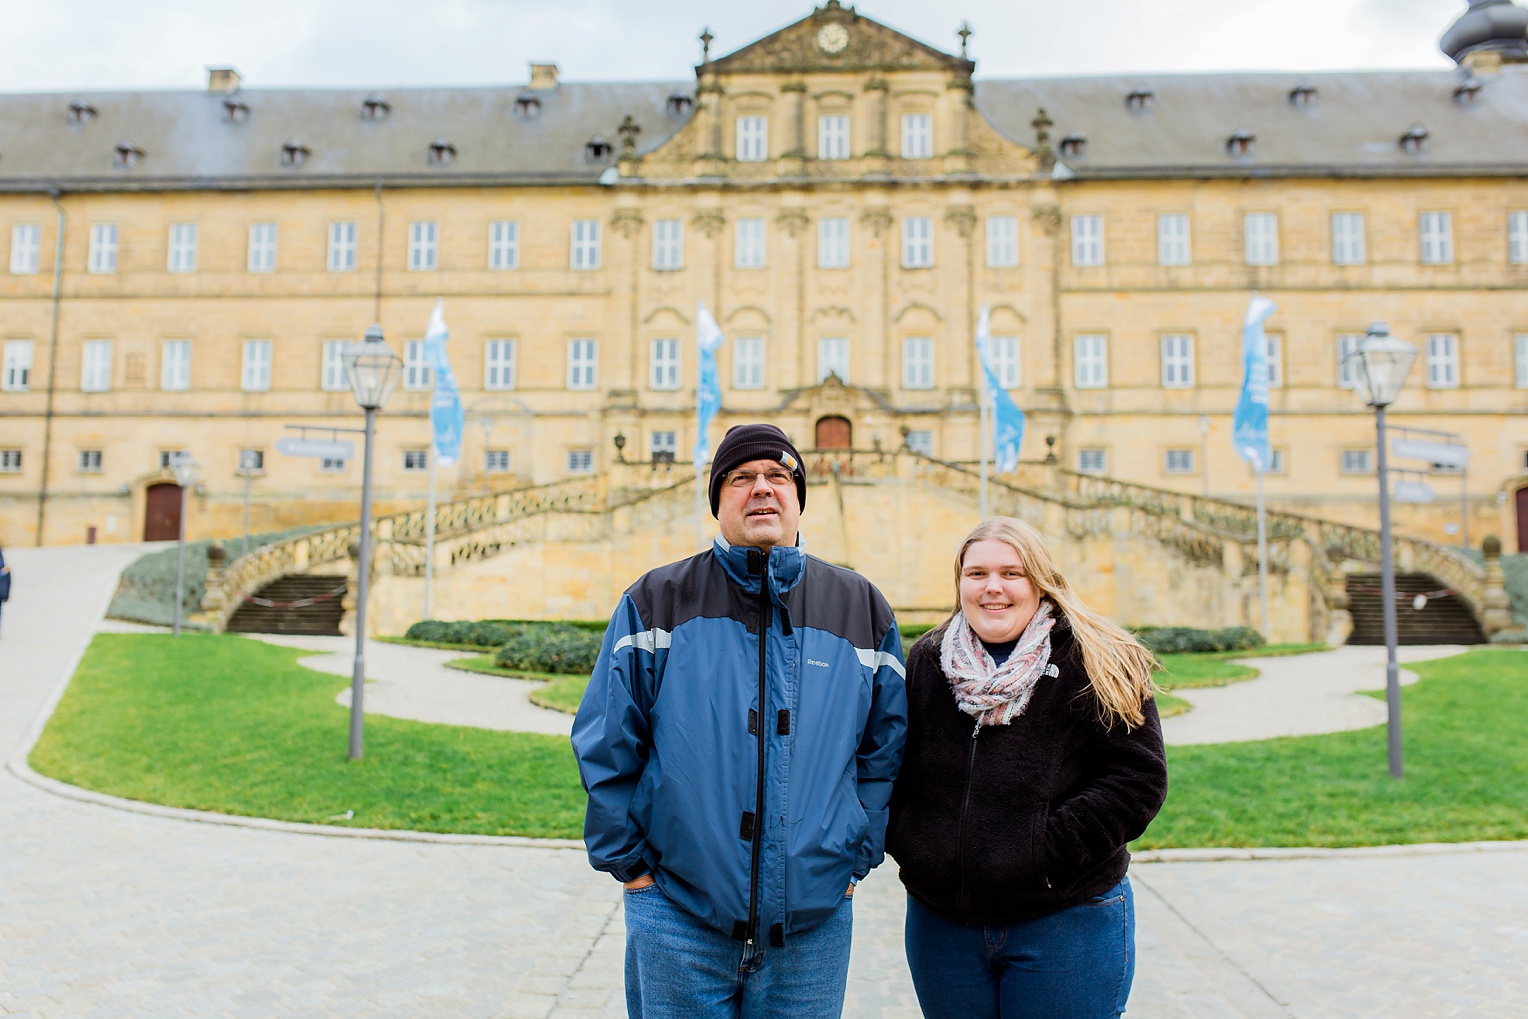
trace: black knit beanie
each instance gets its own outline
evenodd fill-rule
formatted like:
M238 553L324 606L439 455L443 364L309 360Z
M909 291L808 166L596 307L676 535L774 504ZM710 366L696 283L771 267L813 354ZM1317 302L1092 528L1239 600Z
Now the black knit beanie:
M723 480L728 473L740 465L759 459L779 461L794 474L800 509L804 509L806 502L806 479L800 455L783 431L774 425L757 423L733 426L729 429L718 447L712 462L709 484L710 509L714 517L718 515L720 491Z

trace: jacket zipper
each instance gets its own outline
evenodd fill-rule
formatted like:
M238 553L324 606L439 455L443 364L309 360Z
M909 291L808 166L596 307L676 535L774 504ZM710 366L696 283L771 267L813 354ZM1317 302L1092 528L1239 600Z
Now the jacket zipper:
M963 802L959 827L958 842L959 899L962 914L969 912L969 906L965 867L966 823L974 775L974 761L981 724L979 718L973 726Z
M764 802L765 792L765 737L766 727L763 721L766 711L766 642L769 623L768 574L768 559L766 554L762 561L759 598L758 716L757 733L757 774L754 829L752 833L749 918L747 932L747 946L751 950L758 933L758 897L762 835L765 822Z

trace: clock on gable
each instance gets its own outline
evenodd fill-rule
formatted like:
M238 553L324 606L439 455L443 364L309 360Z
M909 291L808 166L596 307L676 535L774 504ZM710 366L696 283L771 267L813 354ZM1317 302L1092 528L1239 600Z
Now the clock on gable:
M848 43L849 39L847 30L844 25L837 23L830 23L822 27L818 32L816 38L817 44L822 51L829 55L835 55L844 50Z

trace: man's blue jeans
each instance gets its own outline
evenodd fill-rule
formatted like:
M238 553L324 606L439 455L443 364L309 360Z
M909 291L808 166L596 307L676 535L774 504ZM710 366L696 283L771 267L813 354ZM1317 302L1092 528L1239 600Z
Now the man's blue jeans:
M838 1019L843 1007L852 933L852 898L847 897L823 923L786 938L784 949L765 946L751 959L744 960L745 944L718 931L670 901L655 885L624 893L626 931L625 981L629 1019L768 1019Z
M1009 925L971 926L948 920L909 898L906 926L906 949L914 984L925 1019L1111 1019L1124 1013L1133 978L1135 953L1133 895L1127 878L1096 899L1038 919Z

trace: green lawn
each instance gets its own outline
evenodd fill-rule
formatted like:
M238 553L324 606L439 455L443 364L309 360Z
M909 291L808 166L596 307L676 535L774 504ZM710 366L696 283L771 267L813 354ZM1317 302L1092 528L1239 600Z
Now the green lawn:
M558 737L426 724L372 715L367 720L365 757L354 764L346 760L348 711L332 700L347 681L297 666L294 660L312 652L277 647L230 635L97 635L30 761L40 773L104 793L175 806L297 821L366 827L577 838L582 828L583 798L568 740ZM351 821L334 818L348 809L356 811Z
M529 693L529 699L540 706L575 715L590 677L582 675L540 673L502 668L495 663L493 654L451 660L446 663L447 667L483 674L508 678L536 680L545 684Z

